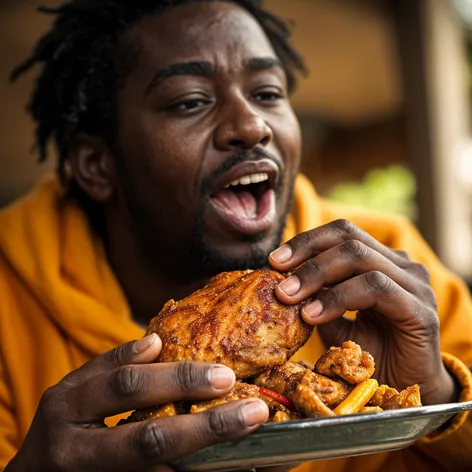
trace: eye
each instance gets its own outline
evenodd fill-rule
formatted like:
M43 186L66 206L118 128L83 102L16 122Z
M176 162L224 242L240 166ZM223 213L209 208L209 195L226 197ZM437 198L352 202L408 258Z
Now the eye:
M253 99L257 101L271 102L274 101L279 100L284 98L284 95L279 91L271 90L268 90L264 91L260 91L253 95Z
M192 100L188 100L182 101L172 105L170 108L173 111L190 111L201 107L206 105L210 103L208 100L198 99L190 99Z

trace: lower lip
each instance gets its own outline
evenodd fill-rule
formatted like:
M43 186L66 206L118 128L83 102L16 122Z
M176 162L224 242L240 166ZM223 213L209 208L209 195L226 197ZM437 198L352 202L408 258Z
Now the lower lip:
M250 218L242 217L236 214L229 208L215 199L210 199L211 205L218 215L237 232L248 235L259 235L268 232L272 227L275 221L276 215L276 197L274 189L268 189L258 201L258 212L256 218Z

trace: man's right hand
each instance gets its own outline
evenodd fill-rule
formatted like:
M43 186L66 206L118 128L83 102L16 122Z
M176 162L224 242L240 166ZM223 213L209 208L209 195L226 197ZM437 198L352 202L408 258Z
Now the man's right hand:
M128 471L151 470L196 451L220 442L246 436L268 420L268 406L260 400L250 399L233 402L200 413L146 421L107 428L103 420L107 417L133 410L180 400L199 400L216 398L230 392L235 380L234 373L224 366L193 362L165 363L154 363L162 346L160 339L154 334L139 341L125 344L96 358L69 374L61 382L45 391L30 429L20 450L4 472L35 471Z

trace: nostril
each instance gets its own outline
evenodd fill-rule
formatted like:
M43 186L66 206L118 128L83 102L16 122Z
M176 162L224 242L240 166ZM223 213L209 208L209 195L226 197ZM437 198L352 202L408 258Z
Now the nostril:
M236 148L243 148L245 147L245 143L241 140L231 140L230 142L230 146Z
M259 142L259 144L264 145L262 146L266 146L270 141L270 137L267 135L263 137Z

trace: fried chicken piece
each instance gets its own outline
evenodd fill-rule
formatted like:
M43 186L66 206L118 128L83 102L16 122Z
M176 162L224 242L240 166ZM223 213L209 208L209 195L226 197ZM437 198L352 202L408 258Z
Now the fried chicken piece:
M300 383L296 388L292 396L292 400L297 409L302 412L306 417L311 418L326 416L335 416L335 413L326 405L315 391L306 384Z
M255 271L238 271L222 273L213 278L207 286L179 302L171 300L166 303L161 311L150 323L148 333L156 332L162 340L163 347L157 362L173 362L183 360L189 360L223 364L233 369L238 379L245 379L259 374L272 367L284 364L308 339L313 329L300 318L301 304L290 306L284 305L277 300L274 293L275 287L286 278L280 273L270 270L257 270Z
M126 422L132 422L163 418L175 416L178 414L181 414L181 408L176 407L175 403L170 403L163 405L135 411L126 419Z
M293 397L298 385L302 384L316 393L324 404L331 408L335 407L344 400L352 389L351 385L339 378L335 380L313 372L305 368L303 365L289 361L281 366L276 367L271 370L264 373L255 379L255 383L259 386L278 392L294 402Z
M317 362L314 369L316 373L332 377L338 376L353 384L358 384L368 379L373 375L375 368L375 363L373 358L368 352L362 351L359 345L351 341L343 342L342 347L331 347Z
M399 409L407 408L418 407L422 406L419 385L414 385L406 388L385 402L381 406L384 410Z
M222 397L213 400L196 402L191 406L190 411L192 414L199 413L208 409L233 401L240 400L246 398L257 398L262 400L269 406L269 421L275 421L276 415L280 413L277 417L277 421L281 422L283 417L285 421L302 417L296 412L291 411L283 405L279 403L272 398L260 392L258 386L240 382L236 382L232 391Z
M380 385L376 392L367 405L372 406L376 406L380 407L389 400L394 397L400 393L394 388L390 387L387 385Z

